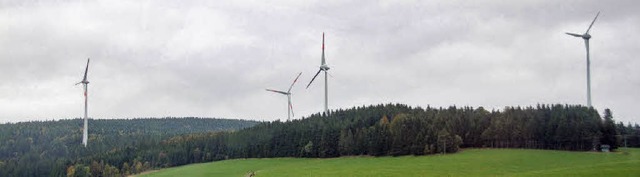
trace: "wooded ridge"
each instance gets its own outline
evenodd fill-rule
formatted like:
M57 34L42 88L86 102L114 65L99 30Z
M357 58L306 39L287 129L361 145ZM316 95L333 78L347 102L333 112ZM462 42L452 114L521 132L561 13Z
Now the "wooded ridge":
M447 108L413 107L401 104L382 104L334 110L327 115L315 114L298 120L262 122L227 120L225 128L207 129L203 127L220 125L212 123L207 125L200 119L180 119L181 125L147 125L146 120L126 120L106 126L96 121L92 126L95 130L91 131L90 146L86 149L80 146L80 120L73 120L74 124L62 126L60 122L37 122L2 125L0 141L12 143L0 145L0 176L118 176L139 173L145 170L236 158L303 157L324 158L357 155L384 156L419 155L457 152L460 148L475 147L549 149L583 151L598 150L601 144L611 145L612 149L622 146L640 147L640 126L614 122L611 111L606 109L602 117L595 109L577 105L538 105L534 107L507 107L502 110L487 110L483 108L461 107L452 106ZM127 125L131 127L123 129L115 128ZM174 127L169 130L162 126ZM57 130L64 127L69 130ZM222 131L240 129L236 131Z

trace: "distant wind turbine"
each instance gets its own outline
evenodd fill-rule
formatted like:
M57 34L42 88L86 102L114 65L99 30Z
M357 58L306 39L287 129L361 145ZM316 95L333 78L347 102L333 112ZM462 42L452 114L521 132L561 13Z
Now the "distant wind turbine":
M85 147L87 146L88 138L88 123L87 104L87 96L88 98L87 91L89 82L87 79L87 75L90 58L89 60L88 58L87 63L84 75L83 80L74 85L83 84L84 88L85 105L84 108L84 125L83 132L82 143Z
M291 97L291 90L294 85L295 84L302 73L299 73L295 79L294 80L290 87L286 92L277 90L269 89L265 89L268 91L269 91L282 94L287 96L288 102L288 120L290 119L293 114L294 118L295 116L293 112Z
M322 52L321 63L320 67L318 71L314 76L307 86L306 88L308 89L308 88L318 75L322 71L324 71L325 77L325 98L324 111L327 116L328 114L328 79L327 77L328 71L330 68L326 63L325 59L324 48L325 48L324 41L324 34L323 32L322 47Z
M587 70L587 103L588 107L592 107L591 96L591 91L590 72L590 67L589 40L592 36L588 33L599 15L600 12L598 12L589 27L584 34L580 35L581 34L570 33L566 32L566 34L576 37L580 37L584 39L585 44L586 48Z

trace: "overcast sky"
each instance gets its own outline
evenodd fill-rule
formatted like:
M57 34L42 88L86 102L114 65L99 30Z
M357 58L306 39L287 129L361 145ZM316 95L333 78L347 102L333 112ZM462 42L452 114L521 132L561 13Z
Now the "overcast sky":
M275 1L164 1L160 0L120 1L50 1L0 0L0 122L77 118L83 116L83 100L82 87L74 84L81 80L87 58L92 58L89 70L89 116L100 119L149 117L188 116L267 120L286 119L287 103L286 96L265 91L266 88L286 90L298 73L302 72L299 82L292 88L295 119L322 111L324 94L322 74L308 89L304 89L320 66L322 33L326 32L326 56L329 67L329 109L384 103L402 103L414 106L482 106L489 109L501 109L506 106L527 106L540 104L586 104L586 71L585 48L582 39L569 36L563 32L584 33L597 12L602 11L591 31L592 98L594 107L602 113L605 108L611 108L616 121L640 122L640 61L639 57L640 0L616 1L421 1Z

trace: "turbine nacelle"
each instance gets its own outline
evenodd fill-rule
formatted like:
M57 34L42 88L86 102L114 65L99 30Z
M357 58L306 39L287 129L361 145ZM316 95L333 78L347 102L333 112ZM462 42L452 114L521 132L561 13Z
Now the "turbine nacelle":
M320 69L324 71L328 71L330 68L328 65L324 64L325 65L321 65L320 68Z
M87 81L81 81L75 84L73 85L84 84L89 84L89 82Z
M580 35L581 34L569 33L568 32L565 34L570 35L576 37L580 37L586 40L589 40L591 37L591 35L587 33Z

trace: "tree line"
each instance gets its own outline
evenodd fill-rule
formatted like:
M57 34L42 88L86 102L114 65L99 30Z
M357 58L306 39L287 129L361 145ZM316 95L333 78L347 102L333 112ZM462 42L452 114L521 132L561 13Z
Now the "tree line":
M84 153L71 157L60 166L24 167L36 169L48 169L55 171L48 174L36 175L10 173L5 176L62 176L122 176L139 173L145 170L237 158L303 157L322 158L357 155L380 156L423 155L442 153L455 153L461 148L516 148L549 149L583 151L598 150L601 144L611 145L613 150L625 144L630 147L640 147L640 126L614 122L611 111L606 109L602 117L595 109L577 105L538 105L534 107L507 107L502 110L487 110L483 108L461 107L454 106L443 108L425 107L413 107L401 104L381 104L334 110L327 115L315 114L298 120L262 122L236 131L223 131L188 133L175 136L141 136L123 140L114 148ZM31 158L36 159L43 157L35 153ZM151 129L137 131L156 131ZM79 129L75 134L80 135Z
M122 175L133 174L149 168L161 168L196 163L238 158L302 157L323 158L358 155L381 156L421 155L456 152L461 148L522 148L584 151L599 150L600 145L607 144L616 149L621 143L621 136L626 137L627 145L637 147L640 142L640 126L615 124L610 110L606 109L602 118L595 109L577 105L538 105L534 107L507 107L503 110L487 110L483 108L461 107L435 108L431 107L423 108L397 104L383 104L336 110L327 115L317 114L298 120L264 122L239 131L200 133L177 136L166 139L154 146L127 149L97 155L77 162L85 169L83 173L98 176L99 171L88 169L89 164L110 164Z

